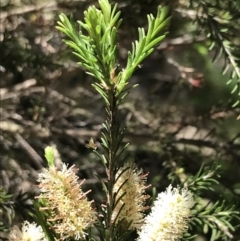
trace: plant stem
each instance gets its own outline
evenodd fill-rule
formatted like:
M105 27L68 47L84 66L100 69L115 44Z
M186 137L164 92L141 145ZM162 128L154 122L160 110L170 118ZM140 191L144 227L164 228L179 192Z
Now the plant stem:
M108 168L107 172L108 178L108 191L107 206L109 207L110 211L107 216L108 221L107 219L106 228L110 231L109 236L108 241L112 241L113 239L113 234L114 228L112 224L112 213L114 209L115 203L114 205L115 201L113 190L114 185L115 181L116 159L116 155L117 151L116 144L118 137L118 135L120 135L118 126L119 124L117 120L118 111L117 98L114 88L110 88L108 96L110 104L107 108L108 119L109 129L109 138L108 159Z

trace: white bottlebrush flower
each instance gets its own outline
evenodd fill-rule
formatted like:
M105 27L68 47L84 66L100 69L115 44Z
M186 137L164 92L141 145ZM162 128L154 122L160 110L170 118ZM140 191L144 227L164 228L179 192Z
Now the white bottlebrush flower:
M142 170L138 170L132 161L128 161L130 162L125 163L123 167L119 169L116 175L117 180L114 186L114 192L117 193L116 199L121 198L121 199L117 204L113 212L112 217L112 221L115 221L117 225L120 221L124 221L122 224L123 226L125 223L127 228L132 230L136 229L139 230L144 222L144 212L148 207L145 206L145 201L150 197L145 193L145 189L149 186L144 185L146 184L147 174L143 174Z
M88 227L92 226L95 220L95 212L91 206L91 202L87 200L86 193L83 192L81 186L83 182L81 183L78 182L78 177L74 171L74 166L68 168L67 165L63 164L62 168L59 172L53 165L47 169L43 169L42 173L40 173L38 181L41 194L38 198L41 198L46 201L46 207L43 208L51 210L52 216L48 218L48 222L54 222L53 228L60 236L61 240L69 238L74 238L78 240L85 237L86 233L83 231Z
M9 234L8 240L11 241L44 241L46 240L42 228L35 223L29 223L28 221L24 221L21 231L20 231L18 227L16 226L13 227Z
M193 196L191 192L185 189L174 188L170 185L165 192L160 193L155 201L150 214L145 218L145 223L139 233L139 237L136 241L178 241L182 237L183 233L187 230L188 226L189 217L191 216L191 209L194 204Z

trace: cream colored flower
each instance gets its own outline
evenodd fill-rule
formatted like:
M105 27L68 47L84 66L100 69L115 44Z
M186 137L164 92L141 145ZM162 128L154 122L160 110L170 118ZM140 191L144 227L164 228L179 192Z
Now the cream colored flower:
M139 237L136 241L176 241L180 239L185 231L187 230L188 226L189 217L191 216L191 209L194 204L192 193L186 189L172 188L171 184L165 192L160 193L155 201L150 214L145 218L145 223L139 233Z
M64 163L61 171L59 171L53 166L48 169L44 169L39 175L38 181L40 182L39 186L40 188L41 194L38 198L43 198L47 202L45 209L51 210L52 216L47 220L54 223L53 228L60 236L62 240L71 237L77 240L83 238L87 234L83 231L94 223L95 219L95 213L91 206L91 202L88 201L86 195L88 193L83 193L81 187L82 183L78 183L78 178L75 174L74 170L74 166L68 168Z
M116 177L116 182L114 186L114 192L117 193L116 200L121 198L114 209L112 217L113 222L117 217L116 224L123 220L123 224L126 224L126 228L130 224L128 228L133 230L135 229L139 230L142 225L144 220L144 212L148 207L144 206L146 199L150 197L144 193L147 186L145 186L147 174L143 175L142 170L138 170L134 165L133 161L128 161L130 162L125 163L123 167L118 170Z
M42 228L35 223L29 223L28 221L24 221L21 231L20 231L18 227L16 226L13 227L9 234L8 240L11 241L44 241L46 240Z

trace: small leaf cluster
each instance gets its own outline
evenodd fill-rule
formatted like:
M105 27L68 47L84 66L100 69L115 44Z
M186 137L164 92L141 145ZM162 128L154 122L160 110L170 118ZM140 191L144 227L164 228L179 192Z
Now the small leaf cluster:
M166 7L161 8L159 5L156 18L151 14L147 15L148 21L148 29L146 34L144 28L138 28L139 38L139 40L132 43L132 52L128 51L128 59L126 68L123 70L120 76L122 81L121 80L122 85L120 86L120 90L122 89L135 70L139 65L147 56L153 52L155 46L164 39L167 33L162 34L161 36L157 36L162 29L168 24L171 19L170 17L167 17L168 13L168 7L164 6Z
M8 222L10 225L12 221L14 217L13 203L14 204L11 200L12 200L12 195L8 194L0 187L0 216L3 216L5 221L8 220ZM4 232L8 230L5 225L7 224L0 221L0 232Z
M236 230L237 226L232 225L233 220L240 220L239 213L234 205L230 206L229 206L223 201L218 201L214 203L214 204L210 202L206 204L200 204L200 201L198 204L194 213L193 212L194 217L191 221L190 224L200 228L205 234L211 232L211 237L210 241L212 241L219 240L221 237L221 240L232 240L233 236L234 235L232 233Z
M84 21L77 21L78 25L77 27L65 14L61 13L58 23L57 29L65 34L71 40L64 40L66 44L74 50L73 53L81 60L78 64L86 68L88 74L94 76L97 80L93 85L96 90L101 94L105 101L109 104L109 97L107 93L109 90L113 91L118 95L120 94L128 83L128 81L134 71L147 56L153 52L155 46L161 42L165 37L166 33L159 36L160 31L169 24L170 18L168 15L168 7L159 7L158 9L156 18L151 14L147 16L149 27L146 34L143 28L138 29L140 39L132 44L132 51L128 53L127 67L118 73L116 71L118 64L116 57L117 46L116 39L117 31L121 23L120 12L117 12L117 4L112 8L108 1L104 0L99 0L100 10L98 10L95 6L91 6L88 10L84 12Z
M67 16L63 13L59 16L60 20L56 28L72 40L64 40L67 45L71 47L74 51L73 53L81 60L78 64L86 68L88 74L92 75L97 79L100 84L106 88L112 84L110 81L110 74L116 65L114 57L116 53L116 47L115 43L116 39L116 32L121 22L119 19L120 12L116 12L117 6L116 4L112 10L111 5L105 1L99 1L100 6L102 11L98 10L95 6L90 6L84 13L84 22L80 21L77 21L78 27L81 29L78 31L76 26L72 19L70 21Z
M189 189L190 190L196 195L201 196L202 192L205 190L214 191L214 186L220 183L218 182L217 178L218 178L221 167L219 164L214 164L205 167L202 165L199 170L193 177L189 176L187 177L186 182Z

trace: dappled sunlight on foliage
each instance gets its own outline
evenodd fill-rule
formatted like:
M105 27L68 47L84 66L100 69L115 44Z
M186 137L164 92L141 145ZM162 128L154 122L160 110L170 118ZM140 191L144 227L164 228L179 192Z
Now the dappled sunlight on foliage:
M103 59L100 59L88 38L88 25L83 20L92 14L88 7L94 5L98 9L100 4L96 1L78 0L70 1L56 0L42 1L20 0L3 0L0 4L1 9L0 56L0 102L0 239L5 239L12 226L16 225L20 228L23 221L34 222L34 207L45 204L34 204L34 196L40 195L36 180L41 169L48 167L43 154L46 146L52 146L54 153L56 170L61 170L62 162L79 167L76 173L81 179L86 179L82 188L84 193L91 189L88 194L89 200L95 200L93 207L98 208L97 204L107 200L102 191L107 178L105 158L95 153L110 149L108 141L110 128L105 122L106 116L110 120L115 110L120 122L115 134L121 130L120 125L126 126L118 136L115 142L131 143L123 147L125 161L129 155L133 157L142 174L148 173L148 182L156 189L142 187L146 192L140 201L150 207L158 193L163 192L170 183L180 189L188 188L195 196L194 217L190 219L189 235L198 234L204 241L213 240L240 240L238 225L240 192L240 120L239 87L240 73L239 69L240 29L240 6L237 1L177 1L166 1L170 11L163 14L157 25L164 27L160 35L153 32L148 35L149 24L157 14L158 5L163 5L163 1L150 0L146 1L128 0L111 2L118 5L115 14L119 13L120 22L110 19L117 30L101 28L107 42L101 50ZM70 26L75 28L75 36L82 30L85 42L75 46L76 39L63 32ZM113 91L116 95L117 110L106 107L113 102L107 93L114 86ZM129 222L118 222L119 231L137 224ZM138 233L134 231L127 240L135 240ZM120 176L129 173L126 166ZM116 207L125 210L120 201ZM127 192L118 192L117 199ZM111 46L115 34L116 45ZM89 60L89 53L96 57ZM99 11L96 20L102 18ZM91 37L98 33L96 28ZM116 62L112 60L116 52ZM102 207L102 212L106 212L106 207ZM85 55L80 58L82 49ZM138 207L141 211L149 209ZM83 21L79 25L76 20ZM93 237L97 236L93 229ZM219 215L215 214L218 207ZM182 240L187 240L187 234Z

